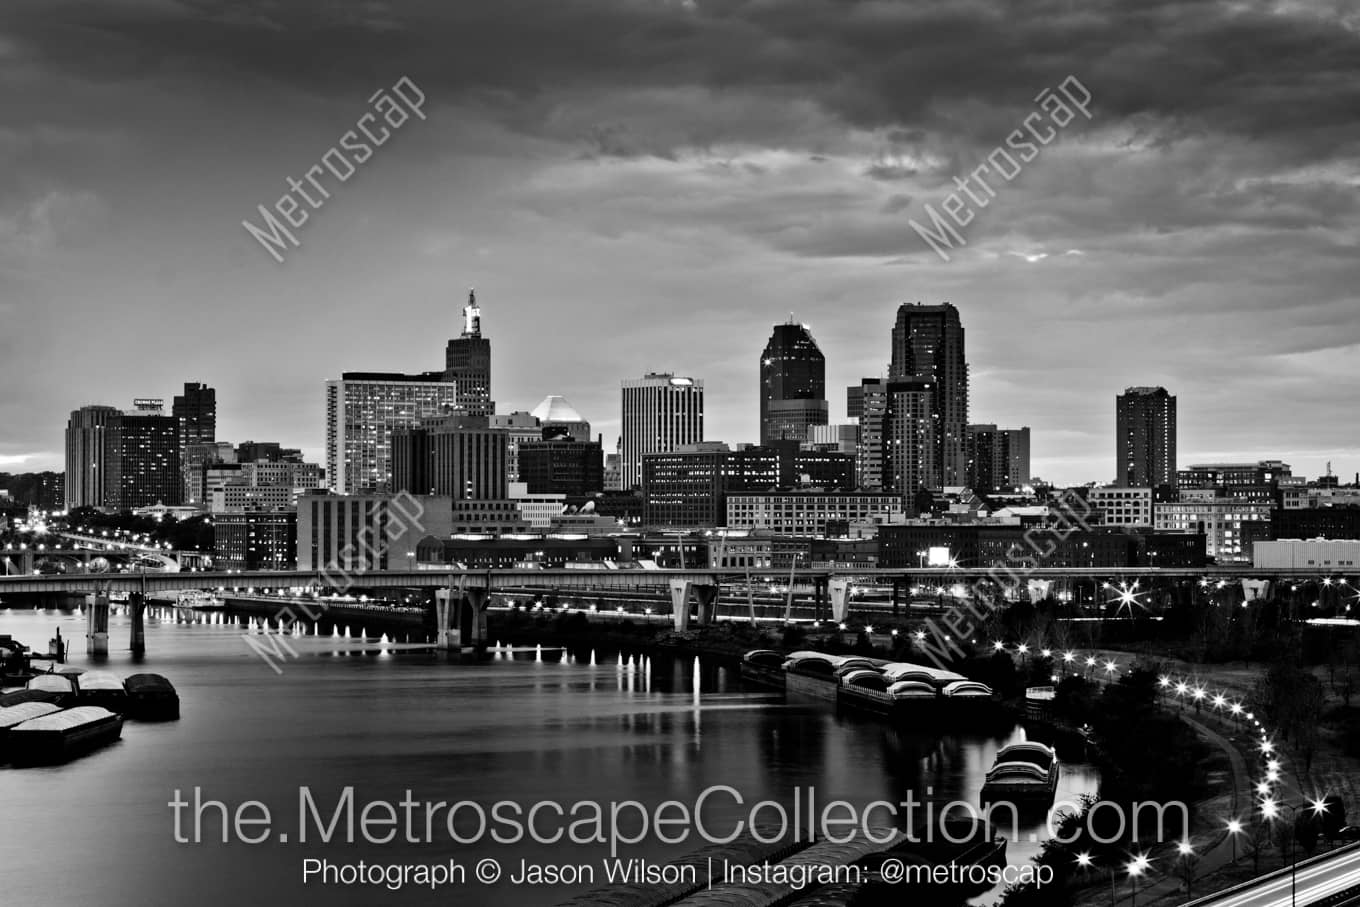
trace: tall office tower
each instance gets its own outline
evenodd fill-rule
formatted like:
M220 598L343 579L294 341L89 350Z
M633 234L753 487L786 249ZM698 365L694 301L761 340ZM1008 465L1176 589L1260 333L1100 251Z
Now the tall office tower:
M883 418L883 490L897 493L909 500L922 489L934 489L944 486L937 471L938 425L935 409L938 398L938 388L931 381L887 381L885 412Z
M392 491L391 435L395 430L417 426L421 420L451 412L457 405L457 385L447 380L444 373L432 372L413 375L382 373L351 372L326 382L327 425L326 448L326 485L335 494L372 494Z
M392 433L392 489L418 495L431 494L451 497L454 501L475 500L505 500L508 492L508 432L504 429L490 427L488 416L469 416L459 412L444 417L424 420L422 424L397 430Z
M622 381L622 485L624 489L639 488L642 481L642 454L673 451L678 445L694 444L703 441L703 408L704 396L702 379L675 376L669 373L649 373L640 379L630 379Z
M203 503L195 494L196 479L209 449L204 446L215 443L216 415L215 389L201 383L191 383L185 382L183 394L174 396L172 404L172 416L177 420L180 440L180 457L184 486L183 499L185 503L198 504Z
M975 492L984 493L1027 484L1030 479L1030 430L1027 426L1019 429L1000 429L994 424L968 425L967 434L968 473L966 482Z
M825 396L825 359L806 325L798 324L791 321L775 326L760 359L760 441L762 445L784 440L807 441L809 426L828 424L828 408Z
M1116 450L1117 468L1116 485L1122 487L1176 487L1178 479L1176 451L1177 401L1164 387L1128 387L1116 400Z
M856 467L857 487L863 490L883 490L887 488L884 477L885 421L887 410L887 380L879 378L864 378L858 386L850 386L847 390L847 409L850 417L859 422L859 433L856 452Z
M83 407L70 413L66 431L65 488L64 501L66 509L105 506L105 473L108 467L105 461L106 437L110 422L117 419L119 412L115 407L94 405Z
M491 342L481 334L481 310L476 300L475 291L470 290L467 304L463 310L463 329L461 335L447 342L445 380L456 383L458 390L457 408L469 415L489 415L495 412L495 404L491 397Z
M935 421L932 472L937 483L934 487L965 484L967 473L966 441L969 377L965 353L965 337L957 309L952 304L926 305L919 304L901 304L892 333L892 354L889 373L890 380L929 381L933 387L932 415Z

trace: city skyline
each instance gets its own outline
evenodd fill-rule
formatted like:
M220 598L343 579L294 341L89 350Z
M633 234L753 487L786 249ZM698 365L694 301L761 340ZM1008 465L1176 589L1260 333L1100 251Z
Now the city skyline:
M512 4L409 5L364 19L329 10L258 9L233 14L116 4L15 4L1 12L0 83L12 114L0 153L0 304L11 322L0 470L59 469L64 414L202 380L220 391L219 436L284 438L319 459L324 436L316 405L321 382L351 368L437 370L441 352L426 339L454 337L466 286L485 292L499 410L525 409L550 392L570 398L607 438L618 435L617 380L655 370L702 376L710 389L709 437L755 442L757 402L748 369L771 325L792 309L818 336L831 389L886 371L886 350L873 341L900 302L952 300L966 314L973 371L970 410L999 423L1032 426L1034 474L1059 483L1113 480L1111 396L1126 386L1164 385L1179 397L1183 460L1285 458L1306 474L1360 470L1356 438L1322 389L1355 384L1354 242L1360 233L1347 143L1355 138L1354 13L1214 3L1139 11L1100 4L1033 3L1030 15L930 3L854 10L809 33L793 8L723 12L703 2L523 10ZM406 74L425 93L424 120L408 123L309 223L284 264L275 263L240 226L363 114L369 96ZM1091 118L1073 122L963 230L968 242L943 263L909 226L1017 127L1038 93L1075 74L1092 93ZM1244 59L1271 60L1269 76L1223 85ZM76 357L48 354L75 330L92 338ZM1107 51L1142 33L1157 36L1129 50L1137 65ZM179 78L152 91L138 75L168 68ZM562 55L564 37L586 51Z

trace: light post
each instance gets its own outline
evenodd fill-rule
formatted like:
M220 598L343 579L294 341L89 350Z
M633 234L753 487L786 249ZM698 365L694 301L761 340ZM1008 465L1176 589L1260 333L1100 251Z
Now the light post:
M1192 888L1193 876L1193 861L1195 854L1193 848L1188 840L1178 843L1178 852L1184 861L1185 865L1186 883L1186 896L1187 900L1193 900Z
M919 569L924 569L925 565L925 560L927 556L928 552L924 550L918 550L916 554L918 558L918 563Z
M1139 855L1127 865L1127 871L1132 883L1132 894L1131 907L1136 907L1137 885L1137 880L1148 867L1150 862L1145 855Z
M1298 810L1302 809L1305 804L1290 804L1278 803L1271 799L1266 799L1262 804L1262 813L1268 821L1272 821L1278 816L1281 809L1287 809L1294 819L1295 827L1290 837L1290 844L1289 857L1291 868L1291 905L1296 905L1297 889L1297 877L1296 844ZM1319 816L1325 813L1327 805L1324 801L1313 801L1309 804L1315 815Z
M1235 866L1238 858L1237 851L1237 835L1241 833L1242 829L1242 823L1236 819L1232 819L1227 824L1227 831L1230 836L1232 845L1232 862Z

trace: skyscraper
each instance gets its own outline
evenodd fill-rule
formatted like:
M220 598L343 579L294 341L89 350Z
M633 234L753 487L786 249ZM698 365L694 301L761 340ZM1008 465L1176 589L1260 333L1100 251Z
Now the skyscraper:
M108 466L105 461L106 437L110 422L118 418L119 412L114 406L84 406L71 413L66 431L65 490L65 506L68 510L83 507L102 507L106 502L104 474Z
M172 404L172 416L177 420L180 446L179 452L184 486L183 499L186 503L197 504L202 502L197 499L195 478L200 471L202 464L210 454L211 448L207 446L215 443L216 415L215 390L205 384L185 382L183 394L174 396Z
M1002 429L993 424L968 425L967 434L968 474L967 483L975 492L984 493L1027 484L1030 480L1030 430L1027 426L1019 429Z
M967 475L966 434L968 419L969 375L965 352L965 337L958 311L952 304L924 305L918 303L900 305L892 332L892 351L889 375L890 381L923 381L931 383L933 396L931 414L934 420L930 476L936 487L965 484Z
M703 408L704 396L702 379L679 377L669 373L649 373L641 379L630 379L622 381L622 419L621 480L624 490L640 487L642 480L642 454L673 451L677 446L698 443L703 440Z
M120 510L158 504L179 505L184 489L179 457L178 423L174 417L163 415L163 401L156 399L138 399L133 410L122 411L106 406L88 406L72 412L66 434L66 470L71 479L66 486L66 508L93 507Z
M463 310L463 329L461 335L447 342L445 380L457 383L457 408L469 415L490 415L496 410L491 395L491 342L481 334L481 309L477 302L474 290L470 290L467 303Z
M856 455L857 487L863 490L887 490L884 473L885 418L887 413L887 380L880 378L864 378L859 385L847 388L847 409L849 417L858 421L859 431Z
M1116 485L1123 487L1176 487L1178 478L1176 453L1177 399L1162 387L1141 386L1128 388L1116 398L1116 454L1117 466Z
M444 373L436 372L413 375L386 373L351 372L326 382L327 426L326 449L326 478L329 489L338 494L372 494L392 491L392 462L391 437L395 430L416 426L424 419L449 413L457 404L457 385L446 380Z
M775 326L760 359L760 441L762 445L781 440L806 441L810 426L828 424L828 409L825 394L825 359L806 325L798 324L791 321Z
M883 415L883 490L897 493L910 500L922 489L936 489L945 484L939 477L936 458L938 447L938 421L934 412L938 397L935 382L920 380L889 380L886 386L885 407Z

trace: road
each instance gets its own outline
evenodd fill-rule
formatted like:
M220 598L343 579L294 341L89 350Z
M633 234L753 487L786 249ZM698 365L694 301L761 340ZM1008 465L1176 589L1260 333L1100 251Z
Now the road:
M1235 889L1189 902L1196 907L1300 907L1307 905L1334 905L1360 903L1360 898L1340 898L1343 892L1360 887L1360 847L1350 847L1298 867L1295 880L1287 870L1272 875L1248 887Z

